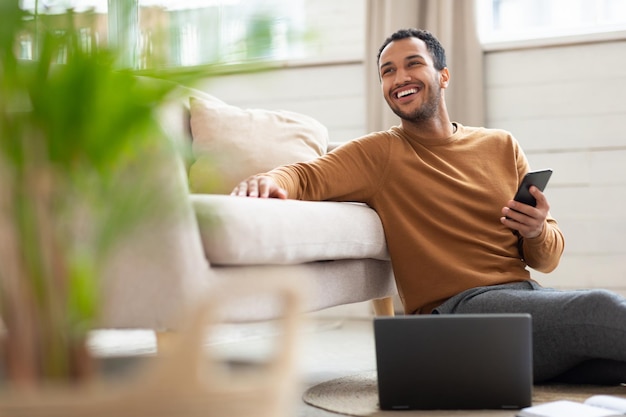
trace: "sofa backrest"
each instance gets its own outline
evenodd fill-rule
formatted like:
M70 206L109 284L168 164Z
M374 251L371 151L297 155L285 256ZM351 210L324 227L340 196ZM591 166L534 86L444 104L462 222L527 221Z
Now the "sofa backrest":
M326 153L328 145L328 130L323 124L309 116L285 110L245 109L230 105L207 93L196 89L180 86L161 110L159 121L167 134L172 137L183 157L188 176L190 191L194 193L228 194L237 183L251 175L268 171L278 166L296 162L312 160Z

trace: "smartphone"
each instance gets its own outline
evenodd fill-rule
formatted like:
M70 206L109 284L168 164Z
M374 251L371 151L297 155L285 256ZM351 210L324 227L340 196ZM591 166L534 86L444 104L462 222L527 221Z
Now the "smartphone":
M536 206L536 199L530 194L529 189L532 185L536 186L539 190L543 192L552 174L552 170L550 169L541 170L528 172L524 177L515 195L514 200L532 206Z

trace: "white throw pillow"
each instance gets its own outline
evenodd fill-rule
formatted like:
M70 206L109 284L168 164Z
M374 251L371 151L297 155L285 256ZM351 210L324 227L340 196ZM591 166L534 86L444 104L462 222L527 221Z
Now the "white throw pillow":
M328 132L325 126L308 116L288 111L273 111L258 109L244 109L224 103L218 100L208 100L195 97L190 97L190 120L195 161L190 167L189 178L191 193L205 193L228 194L241 181L251 175L266 172L281 165L312 160L326 153L328 144Z

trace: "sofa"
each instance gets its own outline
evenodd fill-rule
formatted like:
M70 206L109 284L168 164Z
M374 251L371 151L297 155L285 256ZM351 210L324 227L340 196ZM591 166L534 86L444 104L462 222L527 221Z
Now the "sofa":
M215 286L226 282L243 286L253 283L279 281L290 282L302 292L301 312L312 312L339 305L374 300L376 314L393 314L392 297L396 290L382 226L378 215L364 204L352 203L243 198L228 195L234 184L251 174L269 170L275 166L315 158L332 149L326 128L310 117L291 112L259 109L240 109L198 90L180 87L175 94L159 111L159 123L169 138L173 138L176 147L164 162L158 180L176 205L172 215L147 225L124 240L106 263L103 274L104 308L100 323L101 327L173 330L179 328L190 306ZM276 317L278 308L274 299L258 296L230 306L226 314L228 320L237 321L267 320Z

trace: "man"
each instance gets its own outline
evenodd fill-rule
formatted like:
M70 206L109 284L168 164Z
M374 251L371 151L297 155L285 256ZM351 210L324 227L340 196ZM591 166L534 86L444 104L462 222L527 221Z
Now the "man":
M378 66L383 96L390 107L401 119L401 125L384 132L373 133L346 144L325 156L309 163L298 163L248 178L236 187L231 194L240 196L364 202L376 210L382 221L400 296L407 314L482 313L529 313L533 315L534 373L536 381L556 380L571 382L611 384L626 382L626 299L604 290L565 292L543 288L531 278L527 266L548 273L558 266L564 246L564 237L549 212L549 204L544 194L534 186L529 190L538 202L534 207L510 200L530 166L517 141L506 131L463 126L449 120L444 94L450 80L443 48L435 37L425 31L413 29L398 31L385 41L378 53Z

